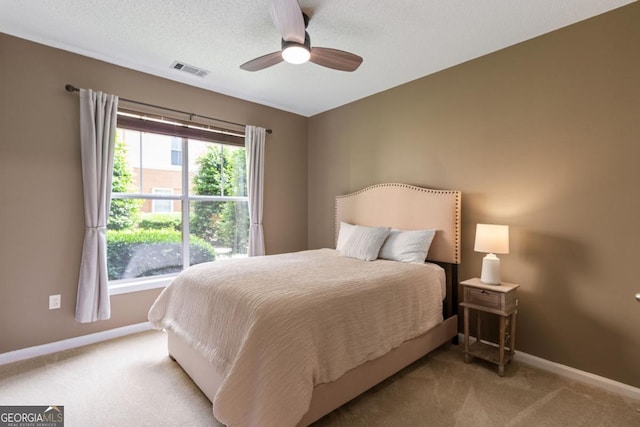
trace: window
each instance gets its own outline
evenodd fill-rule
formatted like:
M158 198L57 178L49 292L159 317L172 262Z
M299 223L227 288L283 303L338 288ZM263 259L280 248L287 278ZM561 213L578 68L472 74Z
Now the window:
M242 135L212 131L202 128L190 129L182 123L178 126L173 123L146 123L140 116L122 115L119 111L112 188L112 199L107 228L107 265L112 288L176 274L190 265L231 257L243 257L247 255L249 221L246 176L246 161Z
M155 199L152 202L152 213L167 213L173 211L173 200ZM152 188L152 194L157 195L157 194L164 195L172 195L174 191L170 188Z
M178 138L173 138L171 142L171 165L178 166L182 166L182 141Z

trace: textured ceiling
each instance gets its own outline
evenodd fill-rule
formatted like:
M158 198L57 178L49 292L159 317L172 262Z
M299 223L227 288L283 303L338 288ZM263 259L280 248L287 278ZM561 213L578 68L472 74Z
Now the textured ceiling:
M311 116L602 13L634 1L630 0L441 0L299 0L300 6L312 17L308 29L312 45L346 50L362 56L365 60L356 72L348 73L328 69L309 63L301 65L280 64L254 73L238 69L239 65L258 56L279 50L280 38L270 19L267 0L29 0L0 0L0 31L5 33L133 69L306 116ZM211 71L207 77L201 78L171 69L174 59Z

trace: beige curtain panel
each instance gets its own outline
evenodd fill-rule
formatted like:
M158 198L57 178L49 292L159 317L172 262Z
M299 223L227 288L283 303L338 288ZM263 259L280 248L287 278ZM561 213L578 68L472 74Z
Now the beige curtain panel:
M264 176L264 161L266 130L264 128L253 126L246 126L245 131L245 147L247 159L248 192L250 223L248 256L260 256L265 254L265 250L262 221L263 217L263 198Z
M84 239L79 277L76 310L76 321L83 323L93 322L110 318L110 305L108 284L106 228L110 204L118 101L118 97L86 89L80 89L80 128L85 227Z

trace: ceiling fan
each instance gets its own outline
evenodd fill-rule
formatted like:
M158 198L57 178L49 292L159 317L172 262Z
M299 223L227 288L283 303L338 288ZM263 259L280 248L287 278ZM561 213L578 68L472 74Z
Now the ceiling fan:
M309 61L318 65L341 71L353 72L359 67L363 60L360 56L342 50L320 47L311 47L309 34L305 31L310 18L301 10L297 0L270 0L270 13L275 26L282 36L281 51L270 53L259 57L242 64L240 68L247 71L259 71L284 61L294 64L299 64Z

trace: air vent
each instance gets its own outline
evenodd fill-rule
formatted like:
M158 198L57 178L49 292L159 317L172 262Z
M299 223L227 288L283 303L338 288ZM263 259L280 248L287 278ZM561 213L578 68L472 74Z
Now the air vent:
M174 61L170 68L172 68L189 74L203 78L207 76L211 72L185 63L184 62Z

